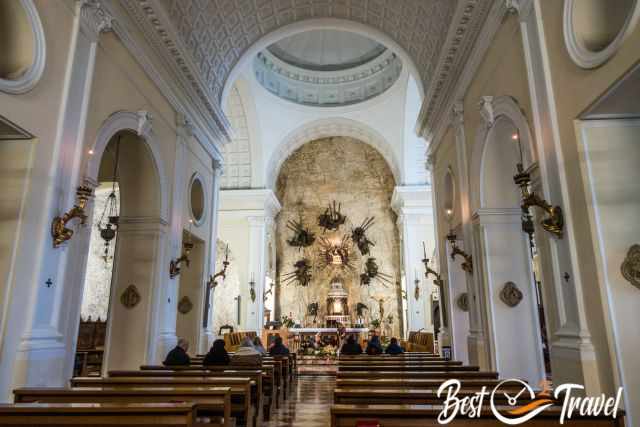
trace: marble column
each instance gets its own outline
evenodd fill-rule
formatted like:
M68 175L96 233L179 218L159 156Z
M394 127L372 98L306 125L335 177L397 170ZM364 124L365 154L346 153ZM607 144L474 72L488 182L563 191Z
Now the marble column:
M431 258L434 252L435 242L431 190L430 186L399 186L394 189L392 200L392 206L398 217L397 222L401 243L401 258L404 280L408 313L406 331L417 331L421 329L433 332L433 323L430 297L434 288L432 280L425 278L423 261L425 250L427 258ZM417 285L419 293L414 292Z

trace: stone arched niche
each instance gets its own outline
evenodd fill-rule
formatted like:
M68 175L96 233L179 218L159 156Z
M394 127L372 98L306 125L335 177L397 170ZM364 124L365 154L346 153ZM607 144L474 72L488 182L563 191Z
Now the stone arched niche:
M391 314L394 319L391 328L392 334L398 335L400 310L398 283L400 276L399 235L394 214L390 204L395 182L391 169L381 154L369 145L350 137L328 137L306 143L293 152L282 165L276 184L276 193L283 206L276 220L277 232L276 237L278 298L276 302L277 315L292 315L296 321L304 321L308 304L319 302L320 320L326 312L326 300L332 279L339 278L349 295L348 300L350 312L354 316L356 303L361 302L369 307L367 321L379 317L378 298L384 298L384 318ZM322 237L332 240L340 240L345 234L350 235L352 227L360 224L368 217L375 217L375 223L368 231L368 236L375 244L369 256L375 257L381 271L392 276L392 283L386 286L374 280L370 286L360 286L359 276L363 271L367 256L362 256L356 246L352 246L349 257L354 267L353 271L321 266L318 255L319 247L318 243L302 250L287 244L293 233L286 226L288 221L302 219L303 224L316 234L317 239ZM318 217L334 200L341 205L341 212L347 216L346 223L336 232L324 232L318 225ZM310 285L306 287L283 283L284 276L293 270L293 263L304 257L312 261L314 268Z
M45 63L45 45L44 34L36 7L31 0L0 1L0 57L0 91L16 94L22 93L32 89L41 77Z

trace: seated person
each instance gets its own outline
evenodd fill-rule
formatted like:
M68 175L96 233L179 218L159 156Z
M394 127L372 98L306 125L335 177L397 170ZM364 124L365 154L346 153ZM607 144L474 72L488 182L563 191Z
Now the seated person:
M259 353L263 356L267 354L267 352L263 345L262 344L260 337L256 336L253 341L253 345L255 349Z
M379 336L375 335L373 336L372 336L367 345L365 352L369 355L379 355L383 352Z
M276 336L274 342L269 351L270 356L279 356L288 355L289 353L289 349L283 344L283 340L280 336Z
M251 337L245 336L241 342L240 346L238 348L231 358L231 363L235 365L243 365L262 366L262 355L254 348Z
M385 351L385 353L391 355L395 355L404 353L404 349L398 344L398 342L397 338L393 337L392 337L390 341L390 343L387 347Z
M177 346L168 353L164 361L163 360L163 365L168 366L186 366L190 365L190 358L187 352L189 347L189 343L185 338L180 338L178 341Z
M220 365L228 365L230 362L230 358L227 352L225 347L225 343L223 339L218 339L214 341L214 342L210 350L205 356L203 360L203 366Z
M359 343L357 343L355 338L353 335L349 335L346 342L342 347L340 353L342 355L358 355L362 354L363 350Z

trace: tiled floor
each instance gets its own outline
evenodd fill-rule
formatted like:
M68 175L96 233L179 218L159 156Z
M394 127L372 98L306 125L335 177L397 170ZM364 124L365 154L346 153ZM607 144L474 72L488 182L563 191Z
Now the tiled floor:
M335 377L302 376L295 380L296 384L289 397L273 415L272 420L262 425L265 427L283 427L287 426L310 427L326 427L330 426L330 413L329 408L332 403L333 397L333 391L335 387Z

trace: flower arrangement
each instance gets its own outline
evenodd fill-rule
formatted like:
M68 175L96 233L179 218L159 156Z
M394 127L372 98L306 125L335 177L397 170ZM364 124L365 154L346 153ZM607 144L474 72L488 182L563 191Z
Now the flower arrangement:
M282 324L284 327L289 328L293 327L295 325L295 321L290 317L286 315L283 315L281 318Z

